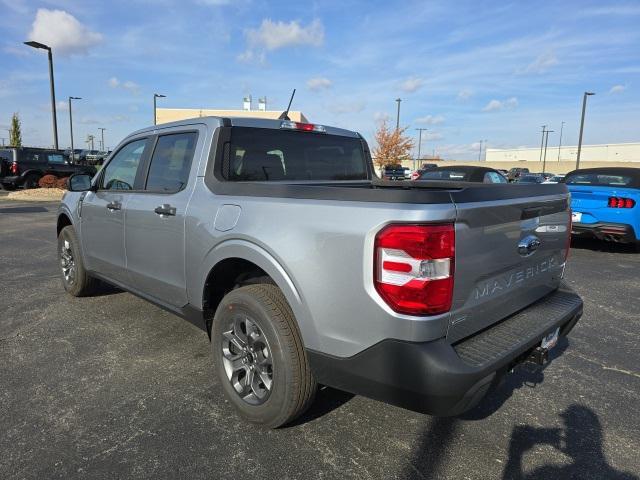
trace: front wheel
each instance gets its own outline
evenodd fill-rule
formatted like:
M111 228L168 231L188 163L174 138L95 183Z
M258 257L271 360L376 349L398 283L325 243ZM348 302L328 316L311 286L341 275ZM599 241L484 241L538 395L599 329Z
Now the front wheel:
M222 300L215 313L212 330L212 345L216 370L226 396L244 419L272 428L276 428L292 421L306 410L313 400L316 388L293 312L279 288L271 284L256 284L241 287L230 292Z
M94 289L96 280L89 275L84 266L81 253L80 244L74 229L72 226L66 226L60 232L58 236L58 255L62 276L63 286L68 293L74 296L85 296L91 293Z

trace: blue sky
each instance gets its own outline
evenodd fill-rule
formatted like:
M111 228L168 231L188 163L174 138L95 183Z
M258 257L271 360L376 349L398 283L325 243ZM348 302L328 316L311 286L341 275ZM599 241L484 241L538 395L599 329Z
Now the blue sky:
M21 44L31 38L54 46L60 146L69 146L67 96L83 97L73 105L76 144L105 126L106 145L113 147L128 133L152 123L152 96L155 91L168 96L159 103L165 107L240 108L243 95L267 96L270 109L284 109L292 88L298 88L293 108L304 112L311 121L358 130L372 143L376 123L385 118L395 124L395 98L402 97L401 122L413 136L417 127L425 127L423 152L435 151L446 158L476 159L479 140L487 140L489 147L538 146L543 123L554 129L548 144L556 146L561 122L565 122L563 144L577 143L582 92L590 89L598 94L589 99L585 143L640 142L640 2L539 1L535 2L441 1L423 2L359 2L353 1L269 2L262 0L112 0L105 2L66 0L0 0L0 129L0 137L6 137L11 112L18 111L23 121L23 139L27 145L52 144L46 54Z

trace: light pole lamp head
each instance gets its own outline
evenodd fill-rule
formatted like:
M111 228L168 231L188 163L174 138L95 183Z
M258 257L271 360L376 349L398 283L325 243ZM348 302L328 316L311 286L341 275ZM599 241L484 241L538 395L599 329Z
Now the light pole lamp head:
M69 100L79 100L83 98L79 97L75 97L71 96L70 95Z
M154 97L157 98L166 98L166 95L154 93Z
M595 95L595 92L585 92L586 97L587 96L590 96Z
M28 42L24 42L24 44L33 48L49 50L51 50L52 49L48 46L39 42L33 41L26 41Z

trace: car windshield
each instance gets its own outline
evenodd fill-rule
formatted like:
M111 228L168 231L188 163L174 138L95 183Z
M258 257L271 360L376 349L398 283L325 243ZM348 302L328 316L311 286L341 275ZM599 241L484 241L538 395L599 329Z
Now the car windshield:
M582 173L578 172L566 177L565 184L576 185L588 185L611 186L630 186L633 182L633 177L630 175L621 175L602 172L595 173L591 172L587 173Z
M367 163L362 144L359 138L328 134L245 127L232 127L231 132L231 140L223 164L223 177L230 181L276 181L291 180L295 181L316 180L368 180Z
M453 169L443 169L441 170L430 170L423 173L421 175L419 178L421 180L431 180L454 181L465 181L470 173Z

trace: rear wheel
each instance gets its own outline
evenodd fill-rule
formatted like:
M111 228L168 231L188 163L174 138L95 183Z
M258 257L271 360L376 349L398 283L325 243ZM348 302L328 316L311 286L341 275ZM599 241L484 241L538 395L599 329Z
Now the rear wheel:
M226 396L243 418L274 429L292 421L307 409L313 400L316 388L293 313L280 289L272 284L256 284L241 287L228 293L217 308L212 327L212 344L216 370Z
M58 237L58 255L62 276L63 284L66 291L73 296L85 296L91 293L94 289L96 280L89 275L86 270L83 263L79 242L75 232L72 226L66 226L61 231Z
M37 188L40 177L34 174L30 174L28 175L27 175L24 181L23 186L24 189L30 189Z

